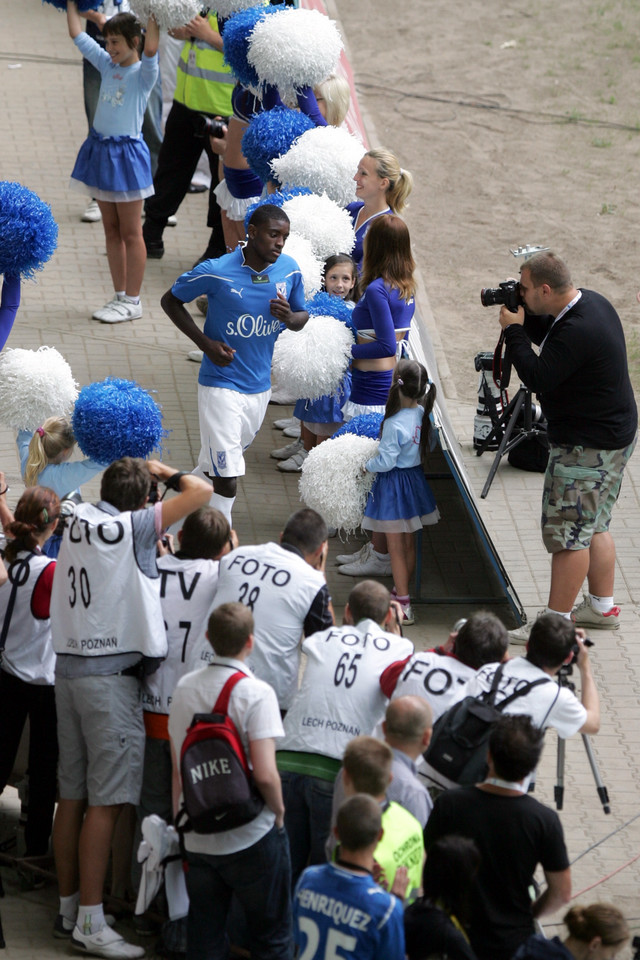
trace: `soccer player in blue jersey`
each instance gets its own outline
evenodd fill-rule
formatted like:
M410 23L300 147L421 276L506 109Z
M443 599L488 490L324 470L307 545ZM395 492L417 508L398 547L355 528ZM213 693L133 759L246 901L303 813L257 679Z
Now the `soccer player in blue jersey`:
M340 855L335 862L307 868L300 877L294 895L294 938L304 960L323 960L328 957L352 957L356 960L404 960L405 952L402 902L375 883L371 874L374 864L374 852L382 835L380 805L370 795L356 794L342 803L337 816L336 831L340 845Z
M212 505L221 511L230 522L238 477L245 474L244 451L254 439L263 421L270 395L271 360L276 339L282 329L301 330L307 320L302 273L294 260L282 252L289 233L289 219L281 208L267 204L257 208L249 222L246 243L217 260L207 260L180 276L161 301L162 307L175 325L191 339L204 354L199 373L198 399L201 445L198 467L213 483ZM208 297L208 309L203 333L183 305L203 295Z

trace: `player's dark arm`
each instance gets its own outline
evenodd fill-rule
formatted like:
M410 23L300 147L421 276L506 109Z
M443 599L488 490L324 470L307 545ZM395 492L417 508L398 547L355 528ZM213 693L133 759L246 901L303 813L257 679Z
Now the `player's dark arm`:
M185 307L184 303L172 293L170 288L161 299L161 305L164 311L177 328L194 342L197 347L203 351L214 364L221 366L227 366L233 359L235 350L224 343L220 341L213 340L201 331Z
M292 311L286 298L278 293L278 298L270 300L270 310L271 314L283 323L289 329L293 331L301 330L305 325L310 317L306 310Z

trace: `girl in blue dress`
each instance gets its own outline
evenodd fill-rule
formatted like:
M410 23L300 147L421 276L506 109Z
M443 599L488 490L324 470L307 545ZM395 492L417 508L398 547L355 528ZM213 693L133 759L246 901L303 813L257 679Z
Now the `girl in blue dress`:
M71 185L96 199L102 215L108 261L114 288L113 300L93 313L92 318L105 323L118 323L138 318L143 314L139 297L146 261L146 250L142 234L142 200L154 193L149 151L141 135L142 124L147 101L158 76L158 26L151 16L147 26L144 54L140 58L141 26L131 13L119 13L106 22L102 30L106 43L105 50L83 31L76 2L67 0L67 16L69 34L84 57L101 73L101 84L93 128L80 150L71 177Z
M366 463L365 471L377 474L366 505L362 528L385 533L391 562L395 597L402 606L405 624L413 623L414 619L410 604L409 584L415 568L416 557L413 533L424 525L436 523L439 518L434 496L424 474L422 462L430 440L429 415L434 405L436 392L435 385L429 381L425 367L416 360L400 360L395 369L381 428L381 439L377 455Z

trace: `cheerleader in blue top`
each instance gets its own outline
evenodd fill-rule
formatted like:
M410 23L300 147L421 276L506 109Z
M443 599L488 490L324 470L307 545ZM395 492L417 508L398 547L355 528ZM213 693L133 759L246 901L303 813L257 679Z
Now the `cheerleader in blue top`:
M391 561L395 597L402 606L406 625L414 622L409 595L409 584L415 568L415 546L413 533L424 525L437 523L439 516L434 497L423 470L422 461L429 444L429 416L435 401L435 385L430 383L425 367L416 360L400 360L396 366L382 424L380 445L377 455L366 463L365 470L377 474L368 499L362 524L363 529L385 532Z
M106 43L106 51L83 31L76 2L67 0L67 17L69 34L84 57L101 73L101 84L93 128L80 150L71 177L71 186L81 190L97 200L102 216L109 266L114 286L114 298L92 314L93 319L106 323L116 323L133 320L141 316L140 292L146 261L146 250L142 234L142 200L154 193L149 151L141 135L142 124L147 101L158 76L158 28L154 18L150 17L147 27L144 55L140 58L141 26L131 13L119 13L106 22L102 30Z

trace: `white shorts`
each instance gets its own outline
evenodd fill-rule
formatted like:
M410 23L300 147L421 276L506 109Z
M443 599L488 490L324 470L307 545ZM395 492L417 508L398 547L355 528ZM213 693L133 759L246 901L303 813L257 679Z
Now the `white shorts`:
M198 384L198 407L201 444L198 466L211 477L233 477L242 476L246 473L243 454L253 441L262 425L271 394L270 390L255 394L244 394L230 389L214 387Z

